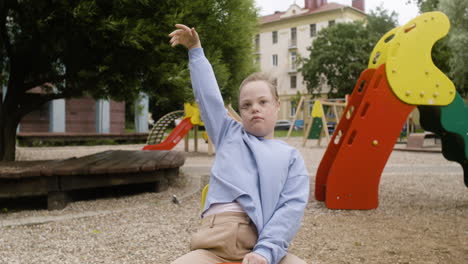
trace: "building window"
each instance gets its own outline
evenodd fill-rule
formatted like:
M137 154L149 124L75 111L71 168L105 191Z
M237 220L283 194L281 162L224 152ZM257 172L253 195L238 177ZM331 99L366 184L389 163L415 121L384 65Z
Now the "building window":
M293 101L291 101L290 104L291 105L290 110L290 116L293 117L295 116L296 110L296 103Z
M297 36L297 28L291 28L291 46L296 46Z
M297 69L297 52L294 51L290 53L290 70L292 71L296 71Z
M317 33L317 32L316 28L317 30L316 24L310 24L310 37L315 37Z
M275 53L272 57L272 62L273 66L278 66L278 55L276 54Z
M260 65L260 55L256 55L258 56L255 56L254 60L254 64L259 65Z
M273 31L272 34L272 40L273 44L276 44L278 41L278 33L277 31Z
M330 20L328 23L329 26L333 26L335 24L335 20Z
M290 85L291 89L293 89L297 88L297 77L296 75L292 75L291 77L290 75Z
M255 50L258 51L259 51L260 47L260 36L261 35L257 34L255 36Z

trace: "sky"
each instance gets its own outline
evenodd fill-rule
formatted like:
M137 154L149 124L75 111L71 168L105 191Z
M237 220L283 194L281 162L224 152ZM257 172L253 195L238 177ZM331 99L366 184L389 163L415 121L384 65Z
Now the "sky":
M365 4L366 14L373 10L380 5L381 5L386 9L390 11L395 11L398 15L398 21L400 25L406 24L410 20L417 16L419 11L415 3L407 4L408 0L365 0ZM260 10L260 15L268 15L273 13L276 11L286 11L290 5L296 2L299 6L304 7L304 0L255 0L255 4ZM352 0L328 0L328 3L333 2L351 6Z

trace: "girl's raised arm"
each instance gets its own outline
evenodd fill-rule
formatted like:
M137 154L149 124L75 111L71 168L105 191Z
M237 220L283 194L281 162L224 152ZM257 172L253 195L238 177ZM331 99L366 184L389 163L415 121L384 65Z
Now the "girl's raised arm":
M173 47L177 45L181 45L185 46L188 50L195 48L201 48L201 43L198 34L195 29L196 28L190 28L185 25L181 24L175 24L176 28L179 28L169 34L171 46Z
M178 29L169 34L171 38L170 42L172 46L182 45L189 49L189 57L190 61L189 65L192 84L196 101L198 104L205 127L215 146L218 147L221 143L225 131L228 124L232 119L228 118L227 111L224 106L224 102L222 97L211 65L205 56L201 45L199 37L195 29L181 24L175 25Z

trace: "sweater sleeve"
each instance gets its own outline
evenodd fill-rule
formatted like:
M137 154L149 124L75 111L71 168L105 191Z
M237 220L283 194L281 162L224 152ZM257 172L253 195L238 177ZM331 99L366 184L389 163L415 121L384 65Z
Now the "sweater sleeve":
M192 84L194 91L195 98L200 110L202 119L206 129L216 148L219 146L222 138L223 130L227 127L226 124L230 119L227 114L221 94L211 65L205 56L202 48L196 48L189 50L189 65Z
M302 157L295 150L295 154L291 161L289 169L289 174L279 198L277 209L268 222L264 224L264 228L260 231L257 243L253 251L265 257L269 264L278 264L286 254L290 243L296 234L300 227L305 208L308 202L309 190L309 177Z

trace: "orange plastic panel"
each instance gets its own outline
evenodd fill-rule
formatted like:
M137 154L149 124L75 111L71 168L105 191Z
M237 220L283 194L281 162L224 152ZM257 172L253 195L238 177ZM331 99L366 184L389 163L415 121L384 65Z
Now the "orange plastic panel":
M385 65L381 65L373 75L369 84L364 87L361 101L354 111L350 123L345 127L338 128L330 143L336 145L338 149L328 171L325 195L326 206L331 209L373 209L378 207L378 190L381 174L407 117L415 107L404 103L397 98L390 89L385 73ZM339 140L334 137L342 130L342 135ZM351 101L355 100L352 95ZM346 118L345 114L342 119Z
M342 141L339 141L338 144L334 144L337 137L337 131L347 132L352 120L355 116L354 113L361 103L365 91L376 69L366 69L361 74L358 80L348 103L344 111L344 113L335 130L330 142L318 168L316 177L315 190L315 196L316 200L323 201L325 200L325 189L330 168L336 157L337 153ZM341 134L341 138L346 135Z

